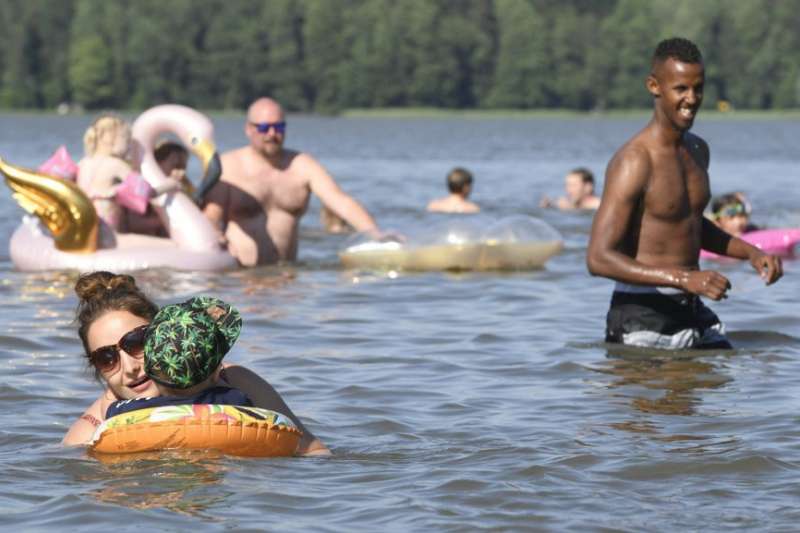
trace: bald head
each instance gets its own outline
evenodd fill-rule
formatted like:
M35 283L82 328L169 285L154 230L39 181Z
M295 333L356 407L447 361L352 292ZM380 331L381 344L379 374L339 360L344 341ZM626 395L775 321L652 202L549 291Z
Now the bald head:
M250 122L260 122L276 120L283 120L284 114L282 108L278 102L268 97L261 97L253 102L248 108L247 117ZM259 117L270 116L269 120L261 118Z
M276 160L281 157L286 128L284 113L279 103L269 97L263 97L254 101L248 109L245 127L245 132L252 148L266 158Z

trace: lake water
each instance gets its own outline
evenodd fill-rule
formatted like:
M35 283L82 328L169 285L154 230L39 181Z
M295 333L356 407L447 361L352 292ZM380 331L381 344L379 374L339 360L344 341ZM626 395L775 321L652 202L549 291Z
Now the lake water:
M137 274L138 282L161 304L200 294L217 295L238 306L245 318L244 331L227 360L249 366L276 386L299 417L335 452L332 458L258 460L201 454L105 465L81 451L58 446L65 430L101 390L85 369L73 323L75 273L24 273L13 270L6 244L22 213L7 193L0 195L0 373L0 523L9 531L277 530L382 531L499 529L643 531L722 530L794 531L800 521L800 326L797 319L798 263L787 260L784 280L765 289L745 263L709 264L731 278L734 286L727 301L709 304L727 324L737 350L703 354L632 353L612 356L601 340L612 282L589 277L583 262L592 215L539 210L539 196L560 194L565 171L582 164L601 176L611 153L648 119L630 118L494 119L458 118L408 119L291 117L288 144L312 152L376 217L382 226L403 231L442 219L421 211L429 199L444 194L444 176L453 165L467 166L476 176L474 197L489 219L522 213L543 218L562 233L567 248L538 272L472 274L424 273L393 275L341 270L336 254L347 238L320 232L316 200L303 222L299 265L215 274L150 271ZM694 129L712 145L712 191L746 190L754 206L756 224L800 227L800 123L784 120L704 119L701 115ZM0 115L0 156L11 162L34 167L63 142L79 157L82 133L92 117ZM213 117L221 149L243 143L242 117Z

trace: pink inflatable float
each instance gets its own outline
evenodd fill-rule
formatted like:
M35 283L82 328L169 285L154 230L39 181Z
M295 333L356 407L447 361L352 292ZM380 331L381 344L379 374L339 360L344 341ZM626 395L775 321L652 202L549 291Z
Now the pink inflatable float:
M218 270L237 267L235 259L220 247L216 231L191 198L178 191L161 195L150 201L166 226L170 238L162 238L136 234L114 234L111 247L97 248L99 219L92 203L74 182L9 164L0 159L0 170L18 203L35 217L25 217L10 239L11 260L20 271L36 271L64 269L125 271L161 267L185 270ZM213 139L213 125L207 117L190 108L177 105L161 105L144 112L133 124L132 135L142 154L141 175L155 189L168 180L154 159L153 150L157 137L165 132L175 134L186 147L201 159L204 175L195 195L195 200L200 199L219 178L221 170Z
M741 239L757 247L767 253L785 257L794 256L794 249L800 241L800 228L777 228L773 229L758 230L746 233L741 236ZM705 250L701 250L701 259L716 259L724 257Z

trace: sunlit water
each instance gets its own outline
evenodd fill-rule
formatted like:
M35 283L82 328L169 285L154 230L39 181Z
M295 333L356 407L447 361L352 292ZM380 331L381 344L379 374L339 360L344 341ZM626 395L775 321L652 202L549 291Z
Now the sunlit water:
M300 265L216 274L145 271L136 278L159 303L168 303L201 293L219 296L241 308L245 330L227 359L253 369L273 383L307 424L335 453L330 459L252 460L209 454L166 454L158 460L108 464L58 444L68 426L98 394L99 386L85 369L71 317L75 306L73 273L25 274L12 269L6 244L22 213L7 193L0 195L0 297L0 373L0 517L5 530L106 531L257 529L280 530L464 530L476 528L665 531L728 529L786 531L797 529L800 467L800 327L797 320L798 263L787 261L785 278L765 289L745 264L709 264L729 276L735 286L726 302L708 304L726 321L737 350L722 353L673 355L645 351L614 354L601 342L611 282L589 277L583 264L591 215L540 211L539 196L560 194L564 172L581 164L600 174L614 149L641 126L645 119L348 119L297 117L290 120L289 143L311 152L387 227L402 231L440 219L421 211L426 202L444 193L444 175L457 164L476 173L475 199L490 218L523 213L543 218L562 232L567 248L541 271L498 274L387 274L341 270L336 254L347 238L321 233L316 200L303 222ZM701 120L695 129L711 143L713 191L746 190L753 202L756 222L773 226L800 226L798 124L790 121ZM0 156L15 163L34 167L63 141L79 157L81 136L91 117L0 115ZM225 150L243 142L240 117L215 117L219 145Z

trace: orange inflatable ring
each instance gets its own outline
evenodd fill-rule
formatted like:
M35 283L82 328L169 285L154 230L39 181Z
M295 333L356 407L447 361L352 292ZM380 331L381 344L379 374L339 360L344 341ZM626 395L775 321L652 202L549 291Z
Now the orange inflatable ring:
M108 454L124 454L173 449L215 449L231 455L253 457L281 457L295 455L302 433L287 416L265 409L252 407L210 404L195 404L147 408L120 414L105 421L98 427L89 446L90 451Z

